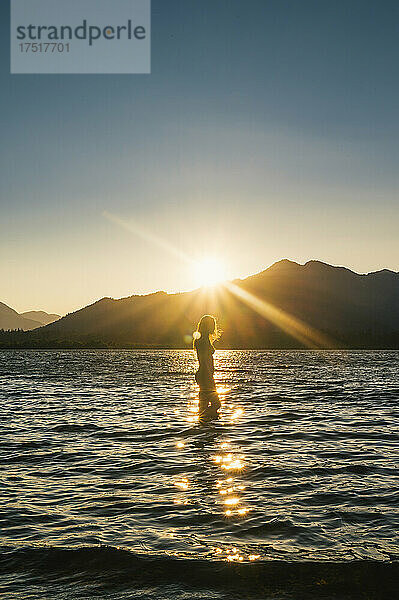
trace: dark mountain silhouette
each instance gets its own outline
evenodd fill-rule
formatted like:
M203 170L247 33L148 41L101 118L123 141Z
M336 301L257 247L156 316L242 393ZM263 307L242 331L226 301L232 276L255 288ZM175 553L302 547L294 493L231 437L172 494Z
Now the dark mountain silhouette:
M0 302L0 329L14 329L31 330L41 326L41 323L28 318L26 318L19 314L14 310L5 304Z
M57 314L50 314L44 311L28 311L30 312L19 313L25 318L30 319L39 322L40 326L49 324L61 318L61 316Z
M399 348L399 274L388 270L361 275L342 267L336 267L317 261L310 261L303 265L283 259L261 273L219 287L214 292L201 289L186 293L174 294L159 292L143 296L133 296L117 300L105 298L42 328L26 333L0 335L0 347L166 347L179 348L188 347L195 324L202 314L211 313L217 316L224 333L218 346L229 348L298 348L309 347L366 348Z
M50 315L42 311L32 311L19 314L16 311L5 304L0 302L0 329L11 330L20 329L26 331L32 330L52 322L56 319L60 318L59 315Z

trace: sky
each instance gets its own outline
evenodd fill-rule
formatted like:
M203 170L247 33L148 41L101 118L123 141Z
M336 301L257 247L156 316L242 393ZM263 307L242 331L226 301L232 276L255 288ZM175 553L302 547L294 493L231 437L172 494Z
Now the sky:
M244 277L260 271L284 257L302 263L314 258L363 273L384 268L399 271L398 217L399 159L399 4L393 1L343 0L152 0L152 71L150 75L9 75L9 1L0 0L0 300L20 312L37 309L66 314L105 296L120 297L159 290L180 291L196 288L199 280L187 256L197 261L210 255L223 261L228 278Z

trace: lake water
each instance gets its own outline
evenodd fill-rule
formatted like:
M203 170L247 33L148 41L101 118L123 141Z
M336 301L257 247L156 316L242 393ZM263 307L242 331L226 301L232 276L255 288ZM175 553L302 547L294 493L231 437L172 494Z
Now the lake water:
M219 420L201 426L196 422L197 392L194 380L195 362L192 351L117 351L5 351L0 353L1 585L1 598L89 598L93 597L154 599L271 598L394 598L398 583L399 531L398 443L399 439L399 352L308 351L216 351L216 381L222 403Z

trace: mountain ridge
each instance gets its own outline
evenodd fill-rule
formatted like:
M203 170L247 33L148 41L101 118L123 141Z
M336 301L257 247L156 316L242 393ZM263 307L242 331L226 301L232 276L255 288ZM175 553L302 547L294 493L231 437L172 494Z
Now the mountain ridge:
M202 288L193 291L167 294L163 290L144 295L133 295L118 299L105 297L54 322L16 338L0 336L0 347L162 347L186 347L190 345L191 334L201 314L210 313L217 315L224 333L220 345L227 348L343 347L378 347L399 348L399 273L386 269L361 275L343 266L334 266L315 259L302 265L284 258L261 272L242 279L236 279L216 289L215 293L207 292ZM314 338L325 341L311 345L313 332L319 332ZM277 313L284 316L280 323L276 318ZM298 335L298 331L306 331L305 335Z
M46 313L45 311L28 311L23 313L19 313L4 303L0 301L0 330L11 330L20 329L24 331L29 331L46 325L60 318L60 315Z
M53 313L48 313L42 310L38 311L35 310L31 311L27 311L19 314L24 317L38 322L42 324L42 325L46 325L59 319L60 315Z

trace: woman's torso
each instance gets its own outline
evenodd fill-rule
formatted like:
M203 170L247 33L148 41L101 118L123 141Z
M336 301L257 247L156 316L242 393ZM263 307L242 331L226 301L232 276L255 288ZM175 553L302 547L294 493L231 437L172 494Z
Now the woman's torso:
M199 368L196 374L196 380L200 387L206 387L214 390L215 384L213 376L214 374L214 363L213 356L215 349L209 340L202 341L201 339L195 342L195 348L199 363Z

